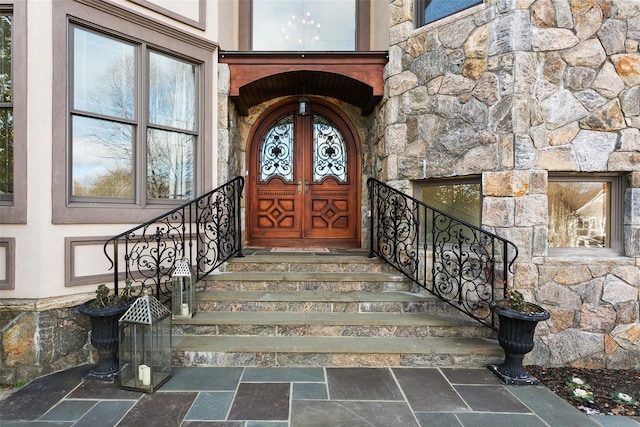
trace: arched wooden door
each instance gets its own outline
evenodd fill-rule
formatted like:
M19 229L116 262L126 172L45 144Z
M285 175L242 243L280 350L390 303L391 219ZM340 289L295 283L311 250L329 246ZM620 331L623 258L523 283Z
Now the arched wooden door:
M330 108L313 102L309 115L303 116L297 114L297 102L282 106L267 114L256 127L251 140L248 156L247 217L247 237L249 245L273 247L360 247L359 211L360 207L360 158L355 133L345 119Z

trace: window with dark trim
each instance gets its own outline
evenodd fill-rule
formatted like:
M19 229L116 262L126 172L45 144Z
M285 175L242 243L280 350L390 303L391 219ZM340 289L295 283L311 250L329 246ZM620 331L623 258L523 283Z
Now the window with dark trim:
M198 108L199 78L199 64L158 50L146 44L72 24L71 29L70 71L70 131L69 186L70 202L102 202L138 204L165 203L170 200L183 200L193 198L196 193L194 180L199 132Z
M415 6L416 8L416 18L417 26L422 26L446 17L466 9L483 3L483 0L416 0Z
M4 10L0 9L0 203L7 205L12 205L14 198L14 132L13 105L13 84L12 47L13 43L12 30L13 15L11 11Z
M357 0L337 0L332 1L322 0L293 1L289 0L251 0L251 44L252 50L259 51L356 51L357 47Z
M482 199L481 182L480 178L466 178L464 179L451 179L435 180L417 183L414 188L414 197L430 206L443 212L451 216L476 226L481 226Z
M622 207L623 199L622 178L617 176L567 175L555 174L548 177L548 209L549 213L548 244L551 251L560 248L574 249L581 248L608 248L618 251L622 251Z

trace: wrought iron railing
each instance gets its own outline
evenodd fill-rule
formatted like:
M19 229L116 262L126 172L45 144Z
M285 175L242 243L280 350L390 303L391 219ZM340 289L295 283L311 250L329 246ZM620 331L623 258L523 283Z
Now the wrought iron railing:
M416 284L490 328L497 330L496 320L490 311L489 304L498 294L502 298L513 277L513 266L518 253L517 247L511 242L479 227L455 218L399 191L371 177L368 182L370 204L370 257L378 256L401 272Z
M130 281L136 293L147 290L161 300L167 300L171 292L171 274L177 263L186 258L194 270L195 281L201 279L234 255L242 256L240 205L245 180L241 177L236 177L225 184L209 192L158 217L108 239L104 246L104 250L113 270L113 282L114 290L117 294L120 281Z

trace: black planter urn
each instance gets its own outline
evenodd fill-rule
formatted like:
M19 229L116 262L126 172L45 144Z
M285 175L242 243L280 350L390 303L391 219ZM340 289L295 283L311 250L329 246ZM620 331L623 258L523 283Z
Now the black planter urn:
M535 312L525 312L503 307L492 301L490 305L491 310L498 315L500 327L498 337L499 344L505 352L505 359L502 364L488 366L506 385L536 385L540 382L535 378L529 375L523 366L523 357L534 349L534 333L538 322L548 320L551 314L542 307L529 303L527 305L537 307Z
M97 350L99 357L98 363L87 373L82 377L87 380L96 380L114 382L119 375L118 352L118 321L129 307L129 304L103 308L91 307L85 304L78 308L79 312L89 316L91 320L91 343Z

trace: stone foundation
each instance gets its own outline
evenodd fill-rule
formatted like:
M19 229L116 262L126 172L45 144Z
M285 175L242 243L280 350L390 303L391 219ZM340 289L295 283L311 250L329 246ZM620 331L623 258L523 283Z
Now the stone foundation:
M93 355L89 344L90 318L78 312L77 307L89 298L85 296L73 296L30 300L0 300L0 382L5 383L26 382L42 375L80 365L94 362L97 357Z

